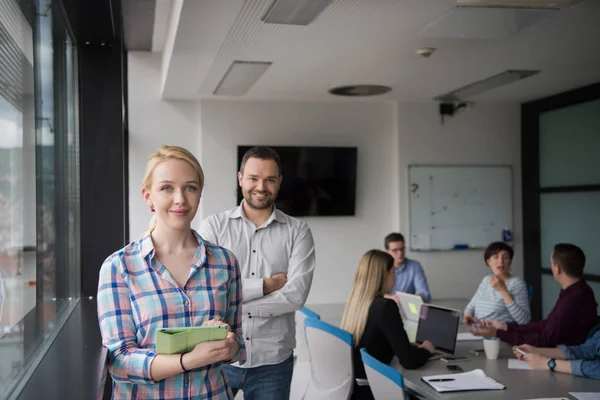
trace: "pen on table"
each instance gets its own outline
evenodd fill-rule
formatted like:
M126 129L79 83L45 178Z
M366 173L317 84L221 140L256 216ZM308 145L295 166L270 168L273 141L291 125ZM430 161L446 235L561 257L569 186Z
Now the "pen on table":
M430 379L429 382L441 382L454 381L454 379L450 378L444 378L442 379Z

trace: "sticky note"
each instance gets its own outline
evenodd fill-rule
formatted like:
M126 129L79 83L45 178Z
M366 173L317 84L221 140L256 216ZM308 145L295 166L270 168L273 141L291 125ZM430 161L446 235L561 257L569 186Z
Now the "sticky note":
M416 314L420 313L419 312L419 311L416 306L415 304L411 303L409 303L409 308L411 312L411 313Z

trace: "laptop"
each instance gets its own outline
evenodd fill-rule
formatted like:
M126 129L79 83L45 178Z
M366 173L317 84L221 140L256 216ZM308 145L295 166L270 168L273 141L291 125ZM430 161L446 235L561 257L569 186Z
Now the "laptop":
M421 296L400 292L396 292L400 303L400 312L403 322L405 330L408 336L409 341L415 342L416 338L421 306L423 303Z
M437 355L454 355L458 330L461 314L459 310L441 307L429 304L423 304L421 307L416 338L415 343L422 344L425 340L429 340L435 346Z

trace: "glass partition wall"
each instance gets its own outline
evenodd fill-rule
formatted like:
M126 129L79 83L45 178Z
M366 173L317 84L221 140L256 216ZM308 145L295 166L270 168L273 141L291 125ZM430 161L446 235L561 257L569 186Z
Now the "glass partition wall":
M597 154L600 147L600 83L522 105L523 218L525 263L525 277L534 287L532 310L534 318L545 318L556 302L560 289L553 277L550 266L550 256L555 243L572 243L582 248L586 256L584 276L595 292L596 300L600 299L600 252L596 242L596 230L600 224L600 159Z
M79 150L77 78L77 51L62 10L57 2L48 0L0 0L0 388L0 399L8 397L24 384L26 375L34 368L79 297L80 287L79 270Z
M543 112L539 118L540 225L542 268L542 316L546 317L553 307L557 299L559 289L553 280L550 265L550 254L555 244L562 242L572 243L582 248L586 256L585 272L591 280L600 277L600 249L597 244L597 230L600 225L600 159L597 154L600 149L600 99ZM600 291L595 291L596 298L600 300Z

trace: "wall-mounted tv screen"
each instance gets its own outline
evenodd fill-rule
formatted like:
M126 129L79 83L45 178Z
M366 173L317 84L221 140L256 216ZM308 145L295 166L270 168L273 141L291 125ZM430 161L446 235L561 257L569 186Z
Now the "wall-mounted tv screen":
M357 147L289 147L269 146L279 154L281 160L283 180L275 203L277 208L292 216L351 216L355 214ZM245 152L255 146L238 146L238 171ZM238 184L238 204L243 197L241 189Z

